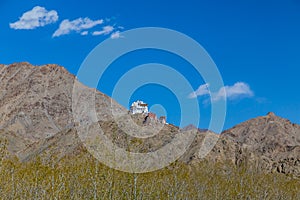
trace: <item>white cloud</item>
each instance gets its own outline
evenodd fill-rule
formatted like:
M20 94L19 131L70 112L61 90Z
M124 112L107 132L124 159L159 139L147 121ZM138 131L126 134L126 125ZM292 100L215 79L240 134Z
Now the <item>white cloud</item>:
M83 30L89 29L94 27L103 23L103 21L102 19L96 20L94 21L86 17L87 18L79 18L72 21L70 21L67 19L62 21L58 29L54 32L53 37L58 37L62 35L70 34L73 31L77 32L81 32Z
M189 93L189 98L196 98L197 96L201 96L208 95L210 93L208 88L209 86L209 84L202 84L204 85L200 85L198 89L190 94Z
M31 10L24 13L19 19L20 20L9 24L10 28L15 29L34 29L38 27L42 27L48 24L55 23L58 19L58 15L56 11L55 10L47 11L44 7L36 6Z
M117 32L112 33L110 37L112 38L110 39L117 39L121 37L121 35L120 31L115 31Z
M104 26L101 31L95 31L91 34L94 36L103 35L107 35L111 33L113 30L114 32L114 27L112 26Z
M231 86L226 86L220 89L218 93L214 96L214 100L218 101L219 100L223 98L223 99L227 97L227 98L231 99L235 99L241 97L250 97L254 96L254 94L252 90L250 88L248 84L242 82L238 82Z
M234 99L244 97L250 97L254 96L254 94L252 90L250 89L249 85L243 82L238 82L231 86L225 86L219 89L219 91L215 93L211 93L209 90L209 84L200 85L200 86L196 91L192 92L189 96L189 98L195 98L199 96L205 96L209 94L211 95L212 102L213 101L219 101L219 100L227 98L228 99Z
M80 33L80 34L84 36L87 35L88 35L88 31L84 31Z

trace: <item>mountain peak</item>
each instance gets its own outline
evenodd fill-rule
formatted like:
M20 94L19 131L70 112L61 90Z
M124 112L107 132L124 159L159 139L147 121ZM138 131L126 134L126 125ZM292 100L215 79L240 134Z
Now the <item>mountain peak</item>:
M274 112L268 112L267 115L269 117L275 117L276 116Z
M192 124L190 124L181 129L184 131L195 130L199 129L197 127Z
M21 62L8 65L1 65L0 78L0 117L0 128L16 134L25 141L20 144L20 148L16 148L16 152L22 150L24 146L28 145L55 134L70 127L73 123L72 104L72 94L75 81L75 76L70 73L64 68L55 64L50 64L39 66L35 66L27 62ZM97 116L101 120L107 119L111 114L110 108L112 103L111 99L100 92L96 90L95 96ZM114 102L114 108L122 110L126 109ZM87 94L89 94L89 88L85 88Z

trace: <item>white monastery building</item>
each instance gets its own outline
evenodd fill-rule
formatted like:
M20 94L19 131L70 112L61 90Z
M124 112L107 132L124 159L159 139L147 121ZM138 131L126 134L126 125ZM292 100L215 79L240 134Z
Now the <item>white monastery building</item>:
M133 114L140 114L145 113L143 114L148 114L148 104L142 101L138 100L138 101L132 103L131 107L130 108L130 112Z

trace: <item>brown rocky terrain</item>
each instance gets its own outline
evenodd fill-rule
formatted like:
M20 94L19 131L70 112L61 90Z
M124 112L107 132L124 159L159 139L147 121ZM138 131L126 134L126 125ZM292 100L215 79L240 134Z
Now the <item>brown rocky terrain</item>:
M300 177L300 126L292 123L288 120L277 116L272 112L264 116L249 120L223 132L220 136L216 145L205 159L212 160L216 162L220 162L229 161L236 165L242 165L244 164L252 167L256 169L274 173L275 172L293 175L299 177Z
M27 157L23 153L27 148L32 148L36 144L61 132L74 127L74 123L72 111L72 91L76 78L62 67L55 65L34 66L28 63L16 63L6 66L0 64L0 129L5 133L1 135L6 137L10 142L8 147L9 151L18 156ZM97 115L99 120L108 119L112 117L111 110L112 106L114 111L127 112L127 110L102 93L96 91L95 96ZM87 88L85 90L89 92L94 90Z
M78 106L93 94L95 95L95 109L98 121L92 123L100 125L105 135L120 147L135 152L150 152L158 149L171 141L178 132L182 133L194 130L199 132L189 149L180 160L189 163L196 162L203 159L213 162L230 162L236 165L246 164L260 170L294 175L300 177L300 126L292 123L271 113L266 116L255 118L238 125L218 135L206 130L199 130L192 126L181 129L172 125L163 125L158 122L143 123L146 116L140 115L129 115L126 109L101 92L86 87L80 84L73 75L68 72L62 67L55 65L33 66L28 63L17 63L10 65L0 65L0 137L6 139L8 143L8 149L10 153L19 157L22 161L26 161L37 156L47 159L51 157L61 158L67 155L75 155L79 152L86 152L85 147L80 140L76 127L82 123L75 120L72 111L72 98L74 83L79 84L80 91ZM199 152L204 141L208 142L208 138L212 140L218 139L217 144L206 157L202 158ZM157 131L155 136L144 139L132 137L141 131L147 135ZM78 112L89 110L89 108L81 108ZM129 130L133 136L126 135ZM118 117L113 113L122 113Z
M28 63L16 63L8 66L0 65L0 79L1 83L0 88L0 126L1 132L0 136L8 141L8 150L13 155L24 161L28 160L38 155L40 156L47 157L54 155L58 158L68 155L76 154L76 151L86 149L77 133L78 127L89 126L92 133L96 134L98 128L90 123L99 124L105 135L120 147L128 149L137 152L153 151L166 144L179 132L179 128L172 125L165 125L157 121L143 123L146 117L142 115L131 116L126 109L104 94L94 89L86 87L78 82L75 77L68 72L62 67L55 65L34 66ZM87 120L74 120L74 113L72 113L72 95L78 95L77 102L73 102L78 108L75 112L84 112L84 116L88 118ZM148 139L137 139L132 136L128 136L125 132L130 132L137 135L142 132L147 135L157 132L155 136ZM91 119L93 114L90 107L85 107L93 97L95 95L95 109L97 120ZM77 93L73 93L75 83L76 85Z

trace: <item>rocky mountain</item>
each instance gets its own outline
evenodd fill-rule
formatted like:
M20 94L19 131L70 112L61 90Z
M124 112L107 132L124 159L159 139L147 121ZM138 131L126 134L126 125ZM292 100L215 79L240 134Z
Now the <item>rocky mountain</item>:
M222 162L229 161L236 165L242 165L244 164L253 167L257 170L261 170L269 172L275 172L294 175L300 178L300 126L292 123L288 120L277 116L271 112L264 116L255 118L235 126L232 128L223 132L219 137L217 144L206 158L206 159L217 162Z
M17 156L21 156L26 149L35 146L34 144L56 135L56 134L74 127L74 123L72 111L72 93L75 82L81 86L87 93L95 91L95 108L97 112L97 118L101 120L113 118L112 111L119 112L126 112L128 111L104 94L89 88L85 87L78 82L75 77L62 67L55 65L34 66L28 63L16 63L9 65L0 65L0 128L2 132L1 136L5 136L10 141L8 149ZM113 110L110 109L112 106Z
M104 94L94 89L88 88L77 81L76 77L72 75L62 67L55 65L34 66L28 63L17 63L9 65L0 65L0 128L1 132L0 137L5 138L8 142L8 150L13 155L24 161L31 159L38 155L43 155L43 157L49 157L53 155L60 158L66 155L71 155L86 148L82 143L78 135L78 128L88 128L91 134L97 134L97 125L101 126L104 134L120 147L130 149L137 152L152 151L169 142L180 131L179 128L172 125L165 125L157 121L144 124L145 116L141 115L130 115L126 109ZM155 132L155 136L148 139L136 139L133 135L138 135L141 133L150 135ZM90 104L90 99L94 99L95 106ZM81 119L76 119L76 115L82 115ZM133 136L128 136L125 132L130 132ZM93 116L93 108L97 116Z
M76 77L72 75L62 67L55 65L34 66L28 63L17 63L9 65L0 65L0 139L6 139L8 143L8 151L25 162L37 156L47 159L51 157L61 158L67 155L75 156L79 153L86 152L86 149L78 135L78 127L86 123L90 128L91 132L96 133L95 126L101 126L104 135L120 147L135 152L149 152L154 151L167 144L179 133L198 132L189 149L179 160L188 163L198 162L202 160L213 162L230 162L237 166L245 164L262 171L290 174L300 177L300 126L278 116L273 113L244 122L218 135L209 131L191 126L181 129L172 125L164 125L158 122L144 123L145 115L130 115L127 110L109 97L97 90L86 87L77 81ZM87 112L86 117L94 120L83 121L74 119L74 110L72 106L72 97L74 100L74 85L79 89L76 105L76 113ZM199 152L203 144L211 140L217 140L216 144L204 159ZM82 107L80 103L86 101L94 96L96 117L91 117L90 107ZM154 136L145 139L133 137L141 133L148 135L156 132Z

